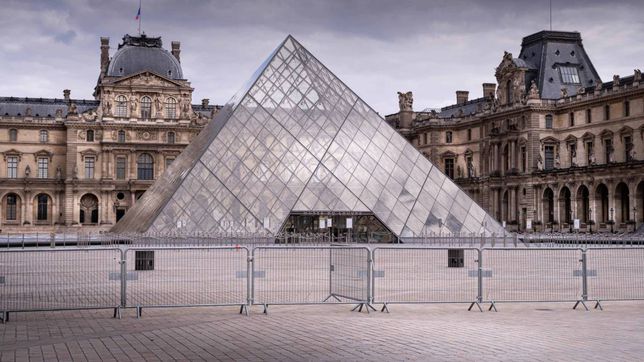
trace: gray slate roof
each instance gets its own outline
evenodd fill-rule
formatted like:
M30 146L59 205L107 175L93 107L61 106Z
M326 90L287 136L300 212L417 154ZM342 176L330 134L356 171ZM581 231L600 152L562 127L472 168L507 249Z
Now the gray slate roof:
M170 79L183 79L183 75L180 63L170 52L162 48L160 38L134 37L127 35L123 39L123 44L119 45L119 48L110 61L107 72L108 76L122 77L138 73L144 71L149 71Z
M63 99L41 98L0 97L0 116L25 116L29 107L31 110L31 115L35 117L54 117L58 109L62 110L62 117L67 116L68 102ZM98 107L99 102L94 100L83 100L73 99L70 101L76 104L78 112L82 113L88 110Z
M483 97L471 100L461 105L459 104L452 105L441 108L441 110L438 114L439 117L444 118L449 118L453 117L466 116L479 111L482 106L486 103L487 99ZM460 110L462 110L462 114L461 114Z

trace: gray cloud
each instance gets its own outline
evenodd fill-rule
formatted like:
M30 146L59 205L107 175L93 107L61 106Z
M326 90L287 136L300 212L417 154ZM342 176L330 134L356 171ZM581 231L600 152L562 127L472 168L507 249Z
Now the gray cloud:
M181 40L183 72L195 88L194 99L210 98L212 103L224 103L243 83L274 47L288 34L292 34L382 115L397 110L396 90L414 90L416 109L445 106L454 102L454 90L469 89L471 98L481 96L481 83L494 81L494 69L499 63L504 49L518 54L522 37L548 27L548 0L528 1L447 1L407 0L397 1L353 0L194 1L155 0L143 2L143 29L151 36L162 36L166 47L171 40ZM24 1L3 1L0 23L4 31L0 32L0 67L3 71L0 94L17 96L60 97L64 88L70 88L74 97L90 98L98 75L100 36L110 36L113 52L124 33L136 33L138 24L134 19L139 3L134 0L80 0ZM581 32L586 49L603 79L608 80L615 74L630 75L633 68L641 68L644 51L638 40L644 26L640 15L644 7L639 1L613 1L553 0L553 27L558 30L576 30Z

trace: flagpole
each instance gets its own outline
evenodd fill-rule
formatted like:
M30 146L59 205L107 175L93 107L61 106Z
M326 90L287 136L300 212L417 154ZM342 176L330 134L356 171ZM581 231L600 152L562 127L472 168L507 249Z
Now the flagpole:
M139 37L141 34L141 24L142 20L141 11L142 0L140 0L139 3L139 25L138 29Z

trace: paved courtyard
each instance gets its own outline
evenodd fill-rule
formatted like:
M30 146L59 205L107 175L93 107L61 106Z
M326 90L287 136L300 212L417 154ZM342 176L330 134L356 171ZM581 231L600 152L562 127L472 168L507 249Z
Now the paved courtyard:
M145 309L143 319L135 319L133 310L127 310L121 320L111 319L111 311L13 313L9 323L0 326L0 360L111 360L116 361L139 360L281 360L448 360L452 361L475 360L568 360L640 360L644 354L644 322L643 303L604 303L605 310L588 312L570 309L570 304L500 304L498 312L466 312L466 305L390 305L391 313L351 313L348 305L308 306L271 306L269 315L261 315L261 308L255 306L250 317L238 315L236 308L227 307L211 308Z

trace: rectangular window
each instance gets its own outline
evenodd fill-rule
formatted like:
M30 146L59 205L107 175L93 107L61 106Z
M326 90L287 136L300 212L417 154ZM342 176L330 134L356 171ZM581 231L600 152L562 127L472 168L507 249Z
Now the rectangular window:
M126 158L124 157L117 157L116 160L116 179L120 180L124 180L126 178L125 173L126 175Z
M625 136L624 138L625 158L624 158L628 163L628 161L632 161L631 152L634 146L632 142L632 138L629 136Z
M472 139L472 131L473 130L469 129L467 131L467 137L468 141L471 141Z
M630 115L630 103L629 101L625 101L624 104L624 115L625 117L629 117Z
M569 126L572 127L575 125L575 116L574 112L570 112L569 117Z
M447 131L446 134L446 143L452 143L452 133L451 131Z
M570 153L570 162L571 166L576 166L576 160L577 144L575 143L571 143L569 147Z
M45 130L41 130L40 133L40 142L43 143L47 143L48 141L48 132Z
M605 105L604 108L604 116L605 120L610 120L610 105Z
M587 164L590 165L594 164L595 161L594 158L593 142L588 142L586 143L587 153Z
M554 146L545 146L545 170L552 170L554 167Z
M527 166L527 157L526 148L527 147L523 146L521 148L521 170L522 172L526 172Z
M7 159L7 177L10 178L17 178L18 158L18 156L8 156Z
M448 158L444 160L445 166L445 174L452 179L454 178L454 159L450 158Z
M423 135L424 141L423 145L424 143L425 145L429 142L428 141L427 133L424 133Z
M605 161L606 163L610 163L613 161L612 158L612 154L613 150L612 141L611 139L607 139L603 142L605 142Z
M553 127L553 119L552 115L546 115L545 120L545 128L548 129L552 129Z
M562 80L563 83L568 84L576 84L580 83L578 72L578 69L575 67L563 66L559 67Z
M38 158L37 162L38 166L38 178L48 178L48 163L49 159L47 158Z
M586 121L587 123L591 123L592 121L592 111L591 109L587 109L586 112Z
M85 157L85 178L88 179L93 179L94 177L95 162L95 158L93 157Z

